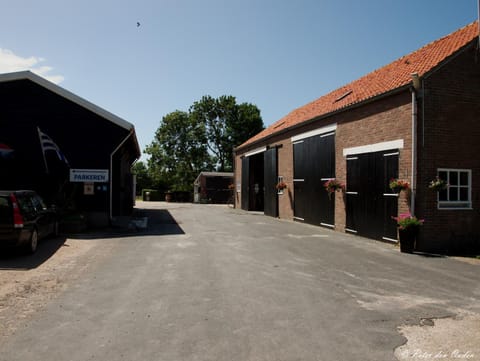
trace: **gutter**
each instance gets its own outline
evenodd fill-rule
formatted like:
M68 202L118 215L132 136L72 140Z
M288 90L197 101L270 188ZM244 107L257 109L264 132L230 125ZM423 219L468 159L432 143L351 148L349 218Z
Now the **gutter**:
M420 89L421 85L421 81L419 77L418 73L411 73L413 86L411 87L412 105L411 133L412 134L411 153L411 176L410 213L415 216L415 205L417 174L417 130L418 112L417 93Z
M110 178L109 186L110 190L109 209L109 217L111 222L113 219L113 186L112 188L113 182L113 156L134 133L134 128L131 128L128 135L123 139L120 143L113 151L110 155L110 175L109 180Z

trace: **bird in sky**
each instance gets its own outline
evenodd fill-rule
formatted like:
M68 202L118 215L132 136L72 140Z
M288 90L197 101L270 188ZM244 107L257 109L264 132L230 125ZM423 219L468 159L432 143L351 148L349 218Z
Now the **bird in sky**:
M141 23L140 25L140 22L137 22L137 27L140 27Z

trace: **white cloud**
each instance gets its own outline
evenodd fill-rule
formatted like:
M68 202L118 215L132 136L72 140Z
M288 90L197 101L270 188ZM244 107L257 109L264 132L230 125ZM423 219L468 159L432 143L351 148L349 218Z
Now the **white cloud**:
M40 63L45 62L45 58L33 57L24 58L15 54L11 51L7 49L0 48L0 73L6 73L20 71L29 70L35 73L56 84L61 83L64 79L64 77L60 75L52 75L48 74L54 69L51 67Z

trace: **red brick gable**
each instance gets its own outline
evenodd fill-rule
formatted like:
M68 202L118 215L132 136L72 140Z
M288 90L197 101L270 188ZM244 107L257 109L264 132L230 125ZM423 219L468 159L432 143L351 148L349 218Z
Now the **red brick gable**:
M403 57L323 96L293 111L250 139L243 143L239 148L256 142L274 134L313 119L341 110L403 87L412 83L412 73L417 73L421 77L432 71L457 52L467 45L479 35L478 24L476 21Z

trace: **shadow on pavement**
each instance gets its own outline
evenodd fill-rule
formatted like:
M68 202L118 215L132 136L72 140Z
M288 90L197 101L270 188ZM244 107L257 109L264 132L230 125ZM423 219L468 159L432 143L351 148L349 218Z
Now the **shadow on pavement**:
M160 209L140 209L136 208L132 217L126 217L125 221L120 225L104 229L98 229L76 234L68 234L68 238L79 239L115 238L126 237L133 237L149 235L163 236L164 235L181 235L185 233L175 219L168 210ZM135 222L143 223L143 222L146 217L146 227L139 227Z
M62 236L60 237L52 238L48 238L40 241L37 250L34 254L27 254L21 249L2 250L0 257L0 270L27 270L37 268L50 258L63 246L65 246L66 237Z

